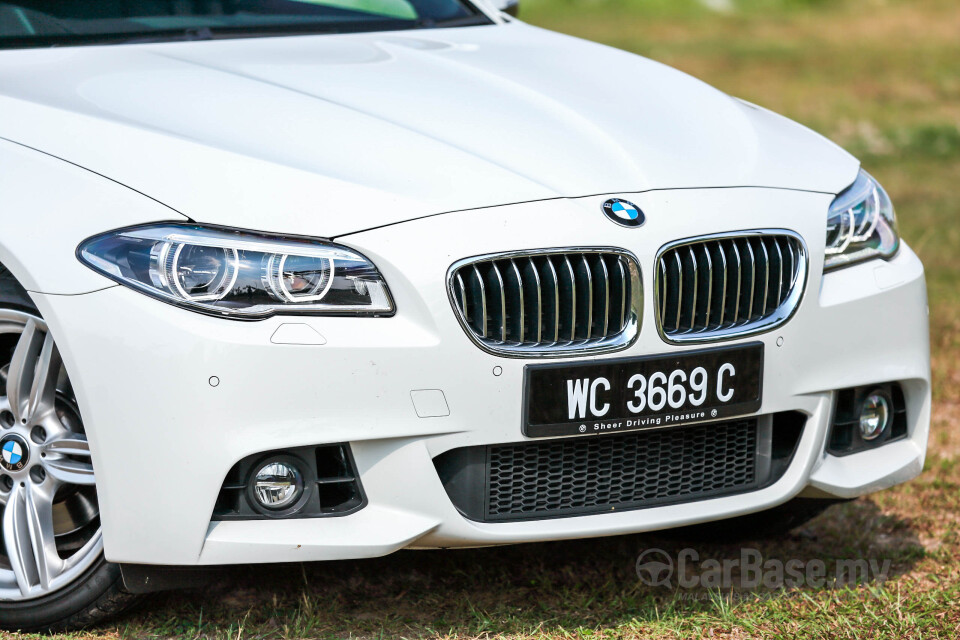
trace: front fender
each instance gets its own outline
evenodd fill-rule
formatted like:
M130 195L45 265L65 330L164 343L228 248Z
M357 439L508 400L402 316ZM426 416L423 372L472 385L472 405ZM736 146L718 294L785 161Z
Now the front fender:
M114 228L161 220L187 220L185 216L125 186L78 166L23 145L0 139L0 260L29 292L69 295L86 293L114 285L112 281L96 273L79 262L75 256L77 245L88 237Z

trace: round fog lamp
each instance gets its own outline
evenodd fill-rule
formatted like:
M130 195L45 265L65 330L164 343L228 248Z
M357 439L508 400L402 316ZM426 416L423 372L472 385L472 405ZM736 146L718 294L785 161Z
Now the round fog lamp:
M887 427L890 421L890 404L885 395L878 393L872 393L864 399L861 407L859 425L861 436L865 441L872 441L881 435Z
M255 475L253 485L253 493L260 506L269 509L277 510L287 508L296 504L303 492L303 480L302 475L296 467L289 463L277 461L271 461L260 468Z

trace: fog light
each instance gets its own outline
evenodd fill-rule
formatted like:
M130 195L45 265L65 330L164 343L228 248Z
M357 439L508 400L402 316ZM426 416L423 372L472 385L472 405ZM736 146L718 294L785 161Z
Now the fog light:
M302 474L296 467L288 463L274 460L267 463L256 472L253 485L253 492L256 499L262 507L273 510L285 509L294 505L302 495L304 486Z
M874 392L865 397L861 406L859 425L861 437L867 441L871 441L880 436L889 425L891 418L890 402L884 394Z

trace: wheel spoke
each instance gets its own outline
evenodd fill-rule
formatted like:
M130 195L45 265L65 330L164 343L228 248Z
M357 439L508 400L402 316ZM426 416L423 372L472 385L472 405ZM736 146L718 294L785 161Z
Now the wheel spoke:
M56 387L61 367L60 355L51 333L45 333L43 344L35 370L28 405L28 420L36 417L39 411L53 407L56 396Z
M95 485L94 473L92 464L65 458L53 459L49 458L44 461L44 467L47 473L60 483L80 485Z
M85 435L76 433L68 433L67 436L54 439L47 442L41 447L41 451L47 454L69 455L76 456L90 456L89 447Z
M8 400L10 404L10 410L19 422L22 418L22 413L26 408L26 402L32 381L26 373L32 363L34 363L42 345L35 321L29 320L24 327L16 346L7 375L6 383Z
M19 588L24 596L28 596L35 585L44 590L48 590L52 581L62 570L63 563L57 552L54 534L51 497L42 491L39 486L31 484L27 486L15 486L4 509L3 520L3 533L5 548Z
M45 407L52 407L56 391L56 383L60 368L61 360L52 336L39 328L38 324L32 318L25 325L14 352L6 380L6 390L11 410L17 421L25 424L31 420L37 411Z
M91 485L95 483L93 467L91 462L74 460L65 456L84 457L89 458L90 454L87 440L85 434L69 433L64 436L49 441L42 446L41 450L46 456L43 463L45 470L56 480L62 483L84 485Z

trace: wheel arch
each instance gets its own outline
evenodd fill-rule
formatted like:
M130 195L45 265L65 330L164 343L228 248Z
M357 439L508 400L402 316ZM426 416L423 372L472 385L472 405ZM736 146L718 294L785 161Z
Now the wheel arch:
M35 303L14 273L0 261L0 306L4 306L13 307L20 310L38 313Z

